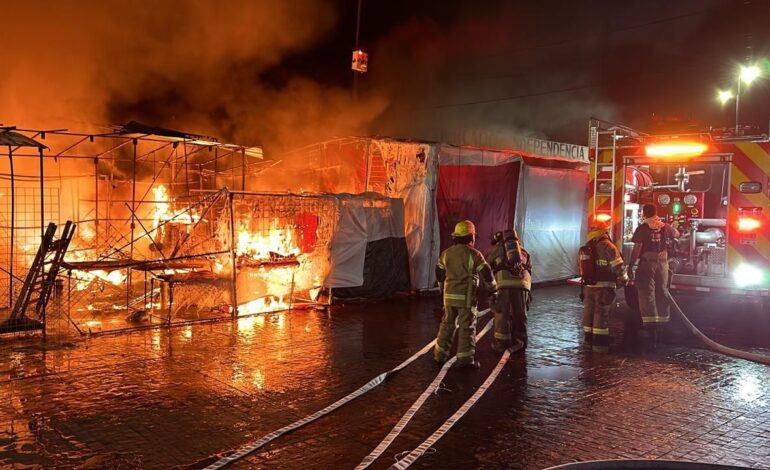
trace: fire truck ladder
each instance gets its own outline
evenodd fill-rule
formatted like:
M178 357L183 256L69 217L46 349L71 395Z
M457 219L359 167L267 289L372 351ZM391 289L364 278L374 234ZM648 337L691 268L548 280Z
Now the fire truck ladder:
M617 145L617 130L605 131L596 130L593 138L596 150L596 157L593 162L594 180L592 213L596 213L599 202L600 194L605 195L609 187L610 209L610 220L614 219L615 207L615 180ZM609 178L601 178L601 175L606 173L609 168ZM606 135L611 139L610 143L606 143ZM600 196L603 198L608 196Z
M45 338L45 327L46 307L51 295L57 275L71 240L74 234L75 226L71 221L67 221L59 239L54 239L57 228L56 224L50 222L44 234L42 241L9 318L5 324L0 327L0 332L14 332L41 329ZM27 317L27 311L31 304L35 305L33 318Z

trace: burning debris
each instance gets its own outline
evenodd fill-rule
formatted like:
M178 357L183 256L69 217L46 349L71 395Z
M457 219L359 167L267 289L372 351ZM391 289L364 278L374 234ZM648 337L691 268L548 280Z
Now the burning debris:
M200 220L198 216L190 211L184 210L171 210L168 190L165 185L160 184L152 188L152 192L154 196L154 200L153 231L157 230L161 234L164 232L166 224L176 224L189 226L194 224Z
M22 282L11 282L30 267L40 241L34 226L47 219L74 219L77 230L62 262L59 309L49 312L83 332L120 328L130 324L160 324L226 315L247 315L285 310L316 297L328 267L329 249L336 217L334 201L324 199L243 192L247 176L258 173L261 165L261 149L222 144L212 138L132 124L109 134L86 138L64 131L53 132L46 139L57 159L43 157L43 174L84 153L96 154L90 176L74 174L62 177L54 197L42 197L43 192L33 186L23 207L9 202L4 208L13 210L2 214L11 225L0 229L0 236L13 240L0 255L0 265L5 265L0 281L6 284L10 305L18 298ZM222 181L242 183L240 192L220 187ZM21 189L15 187L2 191L16 201ZM60 194L67 194L71 205L62 200ZM17 153L12 158L29 158ZM48 184L43 176L38 185Z
M292 227L280 227L278 220L274 219L267 233L250 230L247 223L242 223L238 229L235 252L239 258L238 261L240 265L254 265L258 266L269 265L297 264L297 256L301 253L294 241L293 231Z
M28 204L4 206L15 210L0 214L12 222L4 236L14 240L0 258L0 265L8 266L5 273L0 269L0 283L6 282L10 302L19 296L20 283L13 281L28 268L40 239L36 225L46 220L74 219L77 230L63 260L59 280L62 286L56 295L58 307L49 312L62 328L74 328L83 333L123 329L130 325L164 325L226 316L235 317L285 310L330 300L321 293L334 289L336 298L349 299L369 296L384 296L396 289L409 290L407 246L404 237L404 202L376 195L290 194L247 192L245 183L265 169L259 149L223 144L212 138L131 123L110 133L91 136L60 131L48 131L49 154L42 150L43 176L31 190ZM73 160L79 163L83 154L90 154L91 173L67 174L63 162ZM62 169L62 176L57 183L48 183L46 172ZM13 197L20 194L19 187L0 191ZM366 287L362 265L374 262L378 267L368 265ZM370 249L384 259L370 260ZM378 272L382 269L399 271L399 275ZM388 282L379 284L377 276L388 276ZM14 153L13 159L33 157Z

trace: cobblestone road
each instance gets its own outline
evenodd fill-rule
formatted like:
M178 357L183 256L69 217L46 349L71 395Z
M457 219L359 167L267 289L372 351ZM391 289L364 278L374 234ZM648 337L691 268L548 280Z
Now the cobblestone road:
M330 312L304 311L187 327L89 339L55 347L6 340L0 343L0 466L14 468L199 468L215 456L326 406L412 354L433 338L439 317L434 310L438 299L412 299L335 309ZM619 344L608 354L599 355L584 349L579 328L580 304L572 287L538 288L530 317L531 341L526 356L513 358L481 401L416 465L437 468L539 468L580 460L612 458L664 458L770 468L770 368L701 350L682 336L670 335L655 349L646 341ZM323 419L280 439L234 466L238 468L353 468L385 435L436 374L436 366L425 356L373 391ZM431 398L375 466L381 469L394 462L394 455L417 446L472 394L496 363L487 337L479 343L480 372L450 371L445 380L446 390ZM686 302L686 310L697 311L696 321L721 340L747 348L768 348L768 325L728 305Z

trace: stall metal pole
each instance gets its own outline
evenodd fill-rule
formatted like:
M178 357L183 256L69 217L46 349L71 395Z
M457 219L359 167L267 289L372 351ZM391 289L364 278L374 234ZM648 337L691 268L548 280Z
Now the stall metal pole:
M234 205L234 197L233 193L229 193L228 196L230 223L230 247L231 269L231 314L234 319L238 317L237 282L237 263L235 241L235 228Z
M14 250L15 246L14 242L15 232L15 179L12 147L9 144L8 149L10 172L11 198L10 209L10 234L9 257L9 308L12 309L13 305L14 290L13 286L14 276Z
M99 190L98 167L98 158L94 158L94 173L95 195L95 246L99 247Z
M44 188L45 190L44 181L44 171L43 148L39 146L39 162L40 184L40 217L41 245L43 242L45 231L45 203Z
M243 149L242 152L242 159L241 163L242 171L242 191L246 190L245 186L246 178L246 160L245 149Z
M135 205L136 201L136 180L137 146L138 142L137 139L132 139L133 148L132 165L132 189L131 208L132 216L135 214L136 209ZM127 270L126 289L126 312L130 314L130 299L132 287L132 270L129 266ZM133 260L135 229L136 225L134 216L130 222L131 236L129 251L129 259Z

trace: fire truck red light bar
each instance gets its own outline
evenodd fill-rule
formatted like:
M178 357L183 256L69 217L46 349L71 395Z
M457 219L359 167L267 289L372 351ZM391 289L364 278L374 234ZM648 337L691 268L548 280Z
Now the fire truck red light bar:
M761 226L761 222L757 219L749 217L740 217L738 221L738 230L742 232L750 232L756 230Z
M652 157L693 157L703 154L708 149L707 145L700 143L669 143L665 144L653 144L646 146L646 155Z

